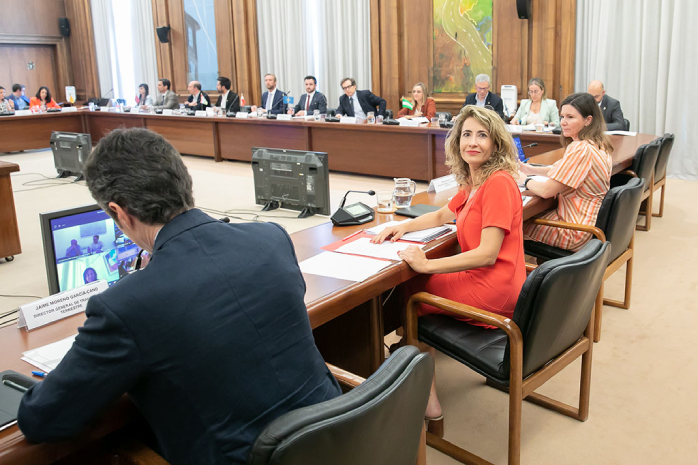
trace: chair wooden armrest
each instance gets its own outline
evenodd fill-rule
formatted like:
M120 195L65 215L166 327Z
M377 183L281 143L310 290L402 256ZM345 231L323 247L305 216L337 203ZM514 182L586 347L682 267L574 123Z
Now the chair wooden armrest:
M529 274L537 268L537 265L530 264L526 263L525 266L527 275Z
M635 178L639 177L633 170L627 169L616 174L621 174L628 175Z
M340 384L349 389L355 388L364 382L366 379L359 376L328 363L326 363L331 372Z
M565 222L540 218L535 218L527 221L533 224L555 227L587 232L593 235L602 242L606 242L605 234L601 229L595 226L585 225Z

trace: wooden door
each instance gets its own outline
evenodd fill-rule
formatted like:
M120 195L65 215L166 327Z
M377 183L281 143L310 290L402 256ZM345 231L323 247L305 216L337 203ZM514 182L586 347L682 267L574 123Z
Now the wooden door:
M34 97L40 86L47 86L56 102L65 101L65 89L57 89L56 54L56 45L20 45L0 44L0 67L0 83L6 90L6 96L11 92L13 83L20 83L26 87L26 93L27 97ZM28 69L30 62L34 69Z

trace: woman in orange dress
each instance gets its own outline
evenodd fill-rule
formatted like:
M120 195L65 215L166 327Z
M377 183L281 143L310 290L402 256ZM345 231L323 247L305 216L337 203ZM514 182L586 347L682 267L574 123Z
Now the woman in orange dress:
M550 178L542 182L528 178L524 183L530 194L548 198L558 195L558 205L556 209L545 214L542 218L578 224L594 225L604 197L609 190L613 149L608 138L605 134L606 126L601 112L593 97L588 92L569 95L562 103L561 112L562 145L566 148L563 158L551 166L541 167L534 167L527 164L520 164L520 181L528 175L541 175ZM590 233L540 225L526 224L524 228L525 239L538 241L563 249L577 251L592 238Z
M405 117L409 118L422 116L430 119L436 116L436 107L434 99L429 97L425 84L418 82L413 88L412 93L413 97L412 102L413 109L403 108L399 111L398 116L401 117Z
M411 246L399 254L420 275L407 283L407 294L424 291L511 318L523 284L526 278L522 228L522 197L514 177L518 175L516 151L512 137L497 112L472 105L463 108L455 119L454 126L447 137L445 148L447 163L460 186L460 190L447 205L435 212L423 215L411 221L387 228L373 239L376 244L388 239L395 241L408 232L434 227L456 220L458 240L463 252L450 257L429 260L419 247ZM430 430L439 431L442 425L441 407L436 395L435 382L432 388L425 416L430 422ZM423 306L420 313L446 313L429 306ZM474 325L486 326L481 323L462 319Z
M43 111L49 108L60 109L60 106L52 98L51 94L49 90L46 86L40 87L35 96L30 99L30 108L39 107Z

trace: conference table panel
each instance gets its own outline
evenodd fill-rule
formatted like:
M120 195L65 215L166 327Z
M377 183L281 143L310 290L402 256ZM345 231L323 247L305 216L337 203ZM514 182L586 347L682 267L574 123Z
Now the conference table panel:
M216 153L215 126L216 123L214 119L175 116L171 117L161 117L150 117L145 119L146 128L158 133L167 139L174 147L178 151L183 154L197 155L201 156L214 157Z
M418 180L428 180L428 134L425 130L412 132L403 128L390 129L364 125L343 127L326 123L314 123L311 129L311 150L324 152L328 152L330 170L388 177L405 177Z
M116 128L124 128L145 127L145 123L144 119L136 116L116 113L100 112L89 118L89 129L93 144L96 145L100 139L104 137Z
M12 163L0 160L0 259L13 256L21 253L21 246L17 221L10 173L19 171L19 165Z
M308 150L307 127L294 122L278 122L271 120L247 120L241 119L236 121L226 120L218 122L218 134L221 157L225 159L251 161L251 147L258 147L279 148L293 150Z
M0 153L24 150L43 149L50 147L50 139L52 131L73 132L83 132L84 128L82 112L66 112L64 113L45 114L26 116L9 116L0 118L0 123L3 135L0 139Z

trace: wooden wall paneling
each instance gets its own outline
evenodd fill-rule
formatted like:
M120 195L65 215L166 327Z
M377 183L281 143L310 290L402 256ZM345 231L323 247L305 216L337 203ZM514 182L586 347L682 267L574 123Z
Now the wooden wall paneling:
M1 0L0 7L2 11L0 15L0 31L4 34L14 34L44 36L52 36L56 37L60 36L58 17L66 17L65 5L64 0Z
M187 71L187 55L186 32L184 9L183 2L171 0L167 2L170 25L170 37L172 52L172 74L170 78L172 85L172 90L180 96L180 101L183 101L182 96L186 99L189 95L187 88L188 84Z
M28 97L34 96L39 87L43 85L48 86L52 93L57 90L57 84L55 68L56 54L56 46L49 44L44 45L6 44L0 44L0 63L4 63L0 68L0 82L6 89L6 97L11 93L13 83L20 83L26 87L26 92ZM36 66L33 70L27 70L27 64L31 60Z
M374 94L378 95L382 95L381 80L381 73L380 62L381 64L380 13L379 0L371 0L370 4L371 42L371 58L372 80L372 85L371 89Z
M235 92L245 94L246 105L261 103L262 90L261 85L261 75L259 61L259 47L257 25L256 0L232 0L233 42L235 65L234 74L236 85Z
M399 39L400 35L399 20L401 8L401 2L397 0L381 0L379 4L380 32L380 65L381 97L385 99L387 103L387 109L390 109L397 113L401 91L400 84L400 54Z
M528 26L529 20L522 20L518 18L515 0L498 0L493 3L493 70L491 78L493 92L500 94L502 85L516 85L519 98L526 98L527 52Z
M557 42L559 45L559 56L555 59L559 65L559 89L560 91L558 104L567 96L574 92L575 76L576 40L576 0L560 0L560 6L558 16L559 29L559 34Z
M73 75L72 85L75 85L77 102L83 102L89 98L101 97L101 90L99 79L90 0L65 0L66 11L71 27L71 36L67 40L71 46L69 50L71 57L70 61Z
M214 5L216 17L215 20L217 51L218 65L218 75L228 77L232 82L231 90L237 89L237 79L234 73L235 67L234 37L233 30L232 4L230 0L216 0Z
M424 83L431 92L432 87L430 77L432 65L433 31L433 11L432 2L406 2L400 16L401 29L400 56L403 57L400 76L400 94L410 98L413 86L419 82ZM402 107L398 104L398 110Z
M174 73L172 55L172 42L165 43L161 43L157 37L157 33L155 31L156 37L155 41L156 47L158 78L165 78L173 81ZM153 14L154 28L162 27L170 25L168 4L168 0L153 0L152 4ZM171 31L170 38L174 34Z
M546 86L547 96L560 102L558 77L555 72L555 65L558 45L556 41L557 19L557 8L558 0L553 1L545 0L532 0L532 12L531 26L529 32L530 41L529 52L529 64L531 72L530 77L537 77L542 78Z

